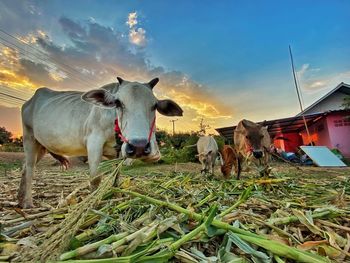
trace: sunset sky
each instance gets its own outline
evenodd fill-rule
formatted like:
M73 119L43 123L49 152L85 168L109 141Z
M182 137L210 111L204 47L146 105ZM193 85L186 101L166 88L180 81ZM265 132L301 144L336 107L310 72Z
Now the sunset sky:
M288 45L292 47L305 107L309 105L341 82L350 83L350 24L349 19L350 1L197 1L180 0L176 1L139 1L85 0L65 1L61 0L39 1L1 0L0 5L0 124L18 136L22 131L19 112L22 101L28 99L38 87L45 86L58 90L73 90L86 91L114 81L118 75L124 79L145 82L159 76L160 81L154 90L158 98L170 98L181 104L185 115L176 122L176 130L181 131L197 130L201 118L213 128L232 125L245 118L255 121L293 116L299 112L289 58ZM171 129L170 118L160 117L157 126L166 129Z

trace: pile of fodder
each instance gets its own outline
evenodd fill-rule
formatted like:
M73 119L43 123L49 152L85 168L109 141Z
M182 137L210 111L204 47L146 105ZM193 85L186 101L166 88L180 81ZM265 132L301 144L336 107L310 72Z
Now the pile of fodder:
M57 257L41 257L41 261L51 260L75 262L263 262L329 262L333 261L344 262L349 261L350 234L349 203L350 181L347 175L331 171L320 174L312 170L278 169L271 178L259 179L245 175L242 181L230 180L209 179L195 172L165 172L160 165L158 172L147 172L146 168L143 175L132 176L130 169L127 177L121 177L120 184L107 190L99 202L89 209L83 219L76 223L59 253L54 247L51 254ZM32 248L33 253L42 255L47 246L41 245L49 241L39 236ZM65 215L66 219L78 212L72 207ZM17 260L30 260L22 257Z

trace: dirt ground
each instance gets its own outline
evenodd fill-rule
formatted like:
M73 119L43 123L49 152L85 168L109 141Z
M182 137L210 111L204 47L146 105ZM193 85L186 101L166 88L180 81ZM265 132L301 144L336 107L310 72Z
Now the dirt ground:
M49 208L56 207L60 199L72 192L80 184L88 181L89 177L88 164L84 163L76 158L70 159L71 164L68 170L63 170L59 163L48 154L38 163L33 181L33 193L34 205L37 207L44 207ZM24 153L0 152L0 212L17 206L17 200L16 196L21 176L21 169L24 158ZM199 164L195 163L185 163L168 165L164 164L151 164L135 163L131 166L123 168L123 176L135 176L149 174L155 175L170 172L199 172L201 168ZM311 178L324 177L350 176L350 167L344 168L301 167L297 169L285 163L273 163L273 172L280 173L290 173L291 169L297 172L304 172ZM254 177L254 171L247 172L243 172L242 177ZM222 179L219 167L216 167L215 176L218 179Z
M235 212L235 216L241 213L239 218L247 224L252 225L247 214L249 210L264 220L268 220L272 213L281 210L288 210L288 206L295 206L301 208L308 209L336 207L347 213L350 201L349 191L350 173L350 167L344 168L294 167L288 164L279 162L273 162L271 176L273 183L268 179L260 181L258 177L258 172L254 169L242 173L240 182L232 178L225 181L217 165L214 178L202 178L200 164L194 163L164 164L146 164L137 161L131 166L124 166L121 171L121 180L123 187L130 187L137 182L140 191L152 195L156 189L142 189L147 183L153 181L172 180L183 176L189 178L193 176L199 185L193 187L187 184L182 187L179 181L170 187L177 197L196 193L201 186L208 187L209 192L213 190L211 185L216 185L228 187L234 196L232 188L237 190L236 185L246 186L254 184L260 192L262 199L252 198L245 204L240 205L240 210ZM24 157L22 153L6 153L0 152L0 223L3 223L5 232L20 240L26 240L19 242L32 242L30 238L37 237L64 219L67 212L70 208L66 206L59 208L66 197L77 189L79 190L69 201L73 204L78 203L91 192L88 187L79 189L83 185L87 185L89 180L88 165L77 159L72 159L70 168L65 170L49 155L45 156L37 166L33 182L33 196L35 208L31 209L19 209L17 205L17 193L21 176L21 168ZM335 221L340 225L335 228L341 236L345 236L343 230L350 232L350 223L348 216L344 216ZM190 187L190 191L186 193L186 187ZM225 202L220 205L231 205ZM13 250L18 250L18 244ZM182 204L183 208L189 204ZM312 237L308 232L307 237Z
M55 207L58 203L61 197L67 195L81 183L88 180L88 165L77 160L73 159L71 163L71 167L66 171L64 171L57 161L53 159L50 155L47 155L38 163L33 181L33 194L34 204L36 207L49 208ZM21 176L22 163L24 159L24 153L8 153L0 152L0 212L13 208L17 206L17 193Z

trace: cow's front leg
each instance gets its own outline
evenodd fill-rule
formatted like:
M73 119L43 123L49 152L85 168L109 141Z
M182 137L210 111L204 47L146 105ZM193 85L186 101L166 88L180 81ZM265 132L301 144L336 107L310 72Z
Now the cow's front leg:
M96 135L92 135L88 138L87 143L88 160L89 166L91 179L90 183L91 189L92 191L96 190L101 181L101 176L97 176L97 172L99 163L101 162L103 151L104 140L102 136Z
M240 179L240 175L242 171L243 160L242 156L239 155L236 160L236 166L237 164L236 168L237 166L236 171L237 176L236 179L238 180Z
M211 176L214 176L214 170L215 162L215 158L211 165Z
M19 206L23 208L33 208L32 191L32 180L34 172L36 162L37 162L40 151L44 151L44 148L37 142L32 134L25 134L23 143L24 147L25 157L25 161L23 167L22 176L21 180L18 194L18 198ZM24 133L30 133L25 130Z
M201 173L203 175L205 175L206 171L206 166L204 162L201 162L202 166Z
M263 168L260 173L260 176L263 177L269 177L270 174L272 169L268 164L269 162L269 154L266 152L265 152L263 157L261 161L258 163L260 163L260 167L262 166Z

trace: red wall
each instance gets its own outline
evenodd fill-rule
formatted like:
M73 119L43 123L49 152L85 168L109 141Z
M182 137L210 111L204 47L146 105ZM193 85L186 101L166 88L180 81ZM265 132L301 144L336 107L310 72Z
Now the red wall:
M328 125L327 118L329 116L327 116L320 119L312 125L309 125L308 127L311 139L311 140L315 145L320 146L327 146L331 145L330 140ZM310 142L306 130L303 130L301 133L303 139L304 145L308 145Z
M303 143L301 135L298 133L283 133L285 134L280 133L275 136L276 137L282 137L286 140L276 139L274 140L274 144L276 148L280 148L285 151L288 152L297 152L299 146L303 145Z

